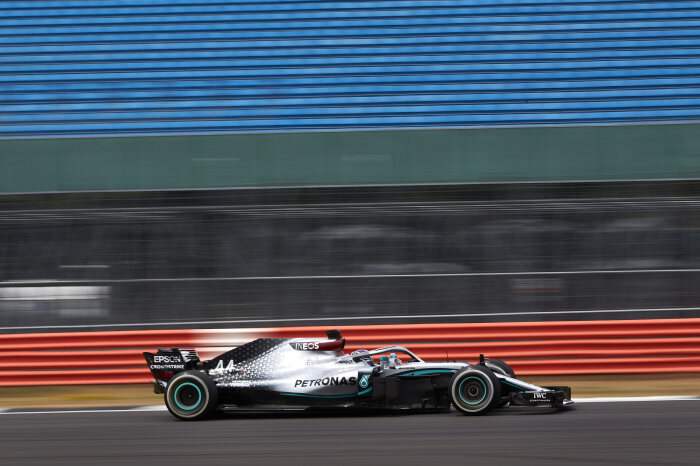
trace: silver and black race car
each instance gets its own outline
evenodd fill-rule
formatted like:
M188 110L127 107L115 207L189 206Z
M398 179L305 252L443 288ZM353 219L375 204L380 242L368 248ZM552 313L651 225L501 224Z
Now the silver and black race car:
M402 410L442 412L450 410L451 405L464 415L482 415L495 408L505 407L562 408L572 404L570 387L539 387L517 379L511 367L501 360L484 359L482 354L479 363L449 362L426 362L404 347L392 346L343 354L345 340L336 329L326 332L328 338L324 340L301 338L290 339L260 338L226 352L210 360L201 361L194 349L160 349L156 354L145 352L144 356L155 379L154 392L164 395L166 407L175 417L185 420L203 419L217 411L252 409L256 410L288 408L327 409L352 408L380 410Z

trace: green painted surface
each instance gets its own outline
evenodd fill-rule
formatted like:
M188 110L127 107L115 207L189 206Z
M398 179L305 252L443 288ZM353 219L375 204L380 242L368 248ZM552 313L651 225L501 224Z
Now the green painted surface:
M700 177L700 124L566 127L332 132L134 137L0 140L0 192L74 191L85 190L287 186L404 183L442 183L694 178Z

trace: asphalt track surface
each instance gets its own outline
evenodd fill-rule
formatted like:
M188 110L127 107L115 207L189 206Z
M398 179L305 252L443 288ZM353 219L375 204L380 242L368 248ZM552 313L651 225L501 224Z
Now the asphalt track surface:
M443 414L372 416L247 415L228 416L204 422L182 422L161 411L6 414L0 415L0 462L4 465L196 465L357 465L389 464L435 466L446 464L495 464L562 465L567 464L700 465L700 401L666 401L660 402L587 403L568 411L544 414L518 413L506 410L483 417L466 417L455 413Z

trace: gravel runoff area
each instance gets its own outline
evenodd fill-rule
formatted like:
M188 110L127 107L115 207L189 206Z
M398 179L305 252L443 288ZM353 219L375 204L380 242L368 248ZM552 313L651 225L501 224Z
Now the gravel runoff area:
M99 407L142 406L163 404L162 395L153 394L151 384L131 384L129 385L100 385L5 387L0 388L0 409L35 408L66 408ZM550 376L522 376L523 380L539 385L567 385L572 387L573 398L636 396L700 396L700 372L686 374L652 374L606 375Z

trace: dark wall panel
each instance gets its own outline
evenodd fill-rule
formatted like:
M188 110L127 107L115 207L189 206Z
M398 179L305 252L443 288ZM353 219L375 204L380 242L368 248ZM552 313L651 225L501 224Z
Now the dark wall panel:
M258 201L251 203L245 192L180 192L166 200L161 193L143 193L136 208L118 195L53 197L56 209L27 209L40 198L7 197L0 218L0 313L4 326L90 324L217 320L371 318L383 316L458 315L467 320L560 319L695 315L700 304L700 224L698 182L664 183L665 189L632 182L626 196L614 185L499 185L445 188L429 187L294 190L252 194ZM560 314L569 311L608 311L612 314ZM659 309L653 315L638 310Z

